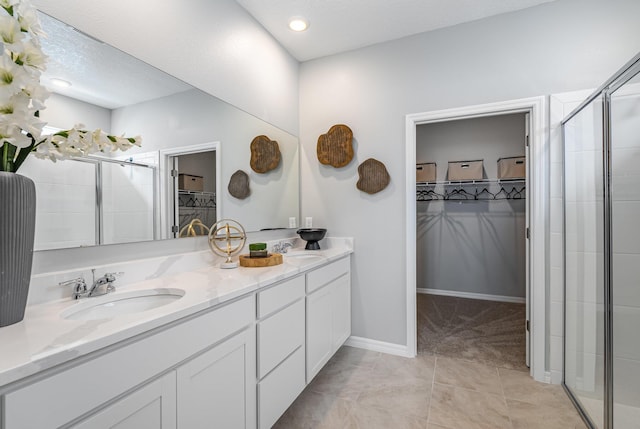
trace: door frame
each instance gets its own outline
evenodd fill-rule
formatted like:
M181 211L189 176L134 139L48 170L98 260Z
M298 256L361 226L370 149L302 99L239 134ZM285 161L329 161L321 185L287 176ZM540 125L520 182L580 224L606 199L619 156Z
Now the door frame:
M223 218L222 208L219 203L221 196L221 143L218 141L159 150L159 162L160 206L161 218L160 235L162 239L172 238L169 230L173 217L173 204L169 202L174 201L173 192L172 180L170 173L172 165L169 161L172 157L183 155L212 151L216 151L216 219Z
M528 243L529 291L528 295L530 310L530 374L537 381L547 381L545 364L546 358L546 299L547 257L546 246L549 191L549 154L546 130L547 116L547 97L535 97L406 115L406 144L405 148L406 160L406 262L407 354L414 357L417 351L416 266L416 185L415 181L416 147L416 126L422 124L516 113L530 113L530 134L528 155L530 168L527 182L529 201L529 230L530 234Z

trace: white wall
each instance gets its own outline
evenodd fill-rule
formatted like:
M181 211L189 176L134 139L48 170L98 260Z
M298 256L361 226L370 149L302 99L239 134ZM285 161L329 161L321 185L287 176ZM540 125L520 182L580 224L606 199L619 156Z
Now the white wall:
M288 217L299 217L298 174L298 139L289 134L196 89L170 96L113 110L112 125L115 134L143 135L143 147L130 149L126 154L151 151L212 142L220 142L221 170L221 193L217 197L219 218L237 219L247 231L255 231L263 228L288 227ZM265 174L255 173L250 167L250 144L254 137L263 134L278 142L281 153L281 163L277 168ZM231 175L238 170L244 170L250 177L251 195L242 201L230 195L227 188Z
M300 133L302 148L302 216L313 216L315 225L327 227L332 235L354 236L356 244L353 271L353 335L398 344L406 343L405 260L405 175L415 173L405 171L404 130L405 114L596 87L640 50L640 28L633 18L640 13L640 2L627 0L603 1L558 0L552 3L304 63L300 70ZM348 166L338 170L319 165L315 155L316 138L335 123L345 123L352 128L356 142L356 159ZM372 156L385 163L391 176L391 185L381 193L370 196L356 191L357 164Z
M41 111L40 116L43 121L47 122L47 126L63 129L69 129L77 124L83 124L89 129L101 129L106 132L110 132L111 124L111 110L52 92L46 103L46 108Z
M417 288L492 295L499 299L508 297L524 299L526 291L525 271L526 251L525 245L526 203L524 199L513 200L475 201L426 201L417 203ZM416 130L416 162L437 162L437 180L446 180L448 161L475 160L483 159L485 178L497 179L497 160L502 157L525 156L525 115L521 113L434 123L419 125ZM482 191L485 187L489 192L498 193L501 187L496 184L485 184L478 186L464 186L465 190L472 193ZM445 191L444 185L437 185L434 191L441 192ZM517 183L517 189L522 189L525 183Z
M298 62L281 47L264 28L233 0L192 0L187 3L178 1L129 0L37 0L33 2L38 9L122 50L196 87L201 89L293 134L298 136Z

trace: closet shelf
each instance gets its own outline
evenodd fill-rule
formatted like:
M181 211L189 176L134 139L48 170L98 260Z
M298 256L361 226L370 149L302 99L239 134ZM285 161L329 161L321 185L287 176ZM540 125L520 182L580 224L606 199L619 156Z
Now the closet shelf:
M179 188L178 193L182 195L202 195L211 196L215 197L215 192L202 191L184 190L180 189Z
M480 180L458 181L446 181L424 182L416 182L416 187L422 187L442 185L449 186L470 186L488 184L496 184L525 183L527 179L484 179Z

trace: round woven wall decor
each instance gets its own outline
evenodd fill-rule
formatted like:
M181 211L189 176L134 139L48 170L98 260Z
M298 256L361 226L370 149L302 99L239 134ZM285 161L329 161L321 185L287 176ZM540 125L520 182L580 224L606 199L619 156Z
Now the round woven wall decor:
M390 182L390 176L384 164L376 159L370 158L359 165L358 168L359 179L356 186L360 190L370 194L374 194L381 191L387 187Z

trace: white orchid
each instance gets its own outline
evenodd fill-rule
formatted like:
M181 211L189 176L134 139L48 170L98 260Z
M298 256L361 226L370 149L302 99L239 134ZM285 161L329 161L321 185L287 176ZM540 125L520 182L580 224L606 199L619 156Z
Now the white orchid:
M99 129L93 131L89 131L81 124L77 124L72 129L61 131L49 136L45 136L42 141L44 144L37 145L35 156L39 158L47 158L54 161L71 157L79 157L98 152L105 154L119 150L125 151L134 146L140 146L142 138L138 136L133 138L121 137L110 135Z
M36 10L28 0L0 0L0 82L0 171L16 172L31 152L40 158L47 158L53 161L86 155L97 152L107 153L119 150L126 150L141 143L141 137L130 138L113 136L101 130L89 131L79 124L68 130L58 132L52 135L41 136L42 128L47 124L39 119L39 111L45 108L45 101L50 94L40 82L41 73L45 70L47 59L41 49L39 39L42 33Z

